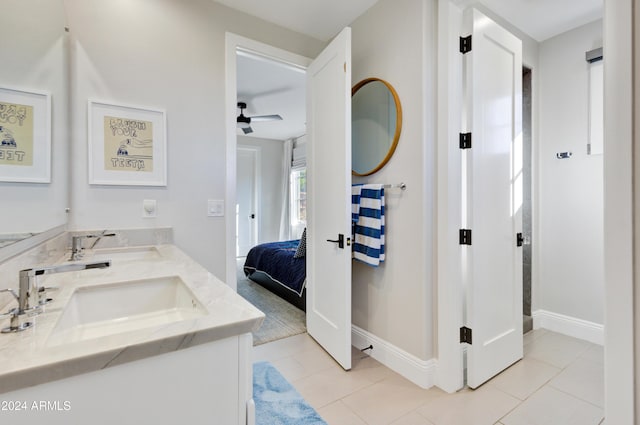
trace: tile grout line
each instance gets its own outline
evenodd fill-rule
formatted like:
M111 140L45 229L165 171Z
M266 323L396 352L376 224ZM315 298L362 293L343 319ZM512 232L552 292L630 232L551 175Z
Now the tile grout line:
M554 389L560 392L570 396L578 400L582 401L603 411L604 413L604 408L603 406L599 406L595 404L576 395L561 389L549 384L549 387Z

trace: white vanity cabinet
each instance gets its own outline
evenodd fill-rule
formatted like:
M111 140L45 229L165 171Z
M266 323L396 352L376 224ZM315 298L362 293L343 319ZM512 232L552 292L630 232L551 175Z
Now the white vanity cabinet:
M140 248L87 254L96 258L100 255L113 256L113 265L103 269L54 274L42 281L43 285L57 287L54 300L46 306L42 314L27 318L35 324L23 332L0 335L0 424L95 425L173 425L177 424L242 425L255 423L252 395L252 332L261 325L265 315L173 245L156 245L152 258L139 258ZM198 314L177 314L174 310L183 310L196 309ZM130 261L123 252L133 253ZM181 285L164 285L168 281ZM122 304L132 304L126 310Z
M244 334L122 364L104 369L5 393L0 395L0 423L16 425L40 423L51 425L87 424L95 425L136 424L173 425L186 422L190 425L235 424L242 425L253 423L253 418L246 418L247 404L251 404L252 365L250 352L252 343L251 334Z

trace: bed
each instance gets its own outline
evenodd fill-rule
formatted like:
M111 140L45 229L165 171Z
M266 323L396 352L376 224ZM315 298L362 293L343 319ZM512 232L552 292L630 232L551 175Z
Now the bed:
M271 242L258 245L252 248L247 255L244 267L244 273L248 278L279 296L302 310L306 312L306 292L305 288L306 276L306 257L294 258L300 240L291 240L289 241Z

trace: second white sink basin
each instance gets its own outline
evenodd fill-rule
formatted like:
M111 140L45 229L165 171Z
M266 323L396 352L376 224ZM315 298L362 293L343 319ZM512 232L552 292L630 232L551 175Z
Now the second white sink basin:
M56 345L86 340L196 318L207 314L207 310L197 299L179 276L167 276L162 277L105 284L78 288L73 293L66 307L55 326L48 340L48 345Z
M148 260L152 260L161 258L161 254L155 246L136 246L132 247L107 248L99 249L95 249L92 255L86 258L95 261L111 260L114 262L131 261Z

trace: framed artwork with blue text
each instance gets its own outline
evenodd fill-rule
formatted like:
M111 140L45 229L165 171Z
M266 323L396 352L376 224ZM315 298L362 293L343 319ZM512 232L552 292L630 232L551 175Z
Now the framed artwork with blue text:
M51 94L44 92L26 91L7 88L0 88L0 182L50 183L51 179Z
M91 100L89 100L88 124L89 184L97 185L167 186L166 130L166 121L164 110L119 105Z

